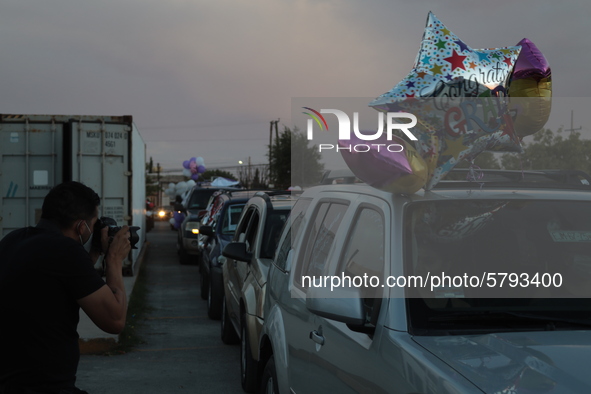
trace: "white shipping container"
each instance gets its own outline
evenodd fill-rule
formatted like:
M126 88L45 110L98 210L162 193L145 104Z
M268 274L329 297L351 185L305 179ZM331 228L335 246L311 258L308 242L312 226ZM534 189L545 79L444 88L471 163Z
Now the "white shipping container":
M138 249L131 252L125 268L126 274L132 274L145 239L145 144L130 116L33 115L0 115L0 238L15 229L27 226L34 226L40 219L43 198L52 187L62 182L72 180L81 182L92 188L101 197L100 216L107 216L115 219L119 225L140 226Z

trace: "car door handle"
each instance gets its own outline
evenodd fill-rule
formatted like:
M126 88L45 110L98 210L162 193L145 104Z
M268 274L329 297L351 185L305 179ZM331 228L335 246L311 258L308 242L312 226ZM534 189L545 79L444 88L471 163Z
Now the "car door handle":
M314 330L310 332L310 339L311 339L316 343L322 346L322 344L323 346L325 341L324 337L315 330Z

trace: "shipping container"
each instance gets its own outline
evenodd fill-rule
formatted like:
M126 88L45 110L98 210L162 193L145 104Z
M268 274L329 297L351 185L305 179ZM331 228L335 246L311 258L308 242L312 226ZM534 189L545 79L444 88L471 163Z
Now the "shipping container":
M26 226L33 226L39 221L44 197L53 186L66 181L79 181L92 188L102 198L98 216L107 216L116 220L119 225L140 226L139 242L124 265L124 272L128 275L133 274L136 262L146 239L145 234L145 144L131 116L38 115L0 115L0 239L11 231Z

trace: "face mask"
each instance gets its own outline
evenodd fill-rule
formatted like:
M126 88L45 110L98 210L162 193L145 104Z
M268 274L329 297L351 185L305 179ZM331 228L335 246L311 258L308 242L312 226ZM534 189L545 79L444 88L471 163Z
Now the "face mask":
M88 240L84 243L81 235L79 235L80 241L84 248L89 254L92 246L93 233L88 226L88 225L85 220L84 222L88 230L91 234Z

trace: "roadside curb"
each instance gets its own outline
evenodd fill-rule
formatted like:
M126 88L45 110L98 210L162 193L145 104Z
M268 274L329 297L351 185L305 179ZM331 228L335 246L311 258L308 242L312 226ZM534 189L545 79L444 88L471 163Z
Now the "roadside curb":
M78 329L80 337L79 342L80 355L92 355L103 354L112 351L118 346L119 340L119 335L111 334L101 331L91 322L86 322L86 326L91 325L93 330L85 330L80 324ZM129 289L126 285L126 291L128 295L128 305L132 296L136 280L143 266L151 242L146 241L135 264L134 275L131 277L124 277L124 281L130 283ZM90 320L81 309L80 314L80 321L86 320Z

